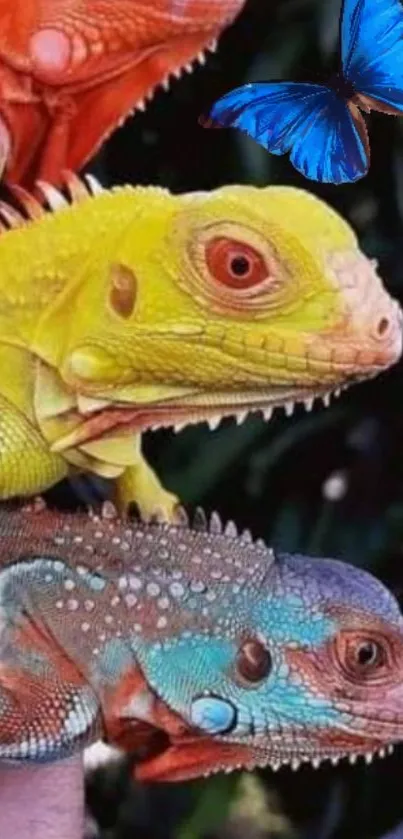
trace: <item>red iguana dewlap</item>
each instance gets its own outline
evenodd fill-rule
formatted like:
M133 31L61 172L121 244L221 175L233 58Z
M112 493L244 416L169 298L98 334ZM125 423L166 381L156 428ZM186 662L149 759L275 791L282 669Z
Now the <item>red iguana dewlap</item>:
M55 761L79 751L101 736L122 749L137 752L136 776L141 779L175 781L223 770L269 765L274 771L287 762L294 770L304 761L316 767L325 759L335 763L347 755L353 764L361 753L369 763L376 752L383 756L403 737L403 620L398 604L385 587L368 573L335 560L277 554L246 532L238 535L232 522L223 529L216 513L208 526L199 511L192 529L184 520L180 526L148 524L122 519L12 510L0 508L0 759L24 762Z
M52 183L60 183L65 168L78 171L108 136L133 110L143 110L158 86L167 87L171 78L190 70L193 60L204 61L204 51L214 48L222 30L232 22L244 4L243 0L110 0L0 0L0 173L4 170L7 181L32 186L36 179L43 178Z
M226 186L210 193L174 195L160 188L125 187L89 196L74 178L69 184L76 198L71 207L54 188L43 187L51 205L62 205L58 212L44 214L38 202L18 192L33 219L26 222L6 205L0 205L0 217L13 228L0 234L0 498L37 494L76 469L114 479L119 503L137 502L145 518L159 511L171 518L178 500L163 488L141 454L140 435L146 430L207 420L213 429L224 415L243 420L249 411L261 410L267 419L278 404L291 414L296 401L310 409L316 396L328 404L331 393L374 375L399 360L402 344L402 310L383 288L374 264L362 254L351 227L324 203L304 191L285 187Z

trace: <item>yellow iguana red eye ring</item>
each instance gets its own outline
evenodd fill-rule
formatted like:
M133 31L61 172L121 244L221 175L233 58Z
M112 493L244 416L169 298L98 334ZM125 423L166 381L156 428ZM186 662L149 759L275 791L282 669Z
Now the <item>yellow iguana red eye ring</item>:
M276 310L287 305L290 296L294 295L299 278L291 277L289 268L268 240L247 224L215 221L206 224L190 215L181 231L182 246L185 254L177 280L183 290L187 291L202 305L217 313L242 317L266 317L271 309Z
M269 265L260 251L244 242L228 237L214 237L206 242L205 249L206 264L211 276L228 288L239 290L251 289L270 279L271 273L275 269L275 265Z

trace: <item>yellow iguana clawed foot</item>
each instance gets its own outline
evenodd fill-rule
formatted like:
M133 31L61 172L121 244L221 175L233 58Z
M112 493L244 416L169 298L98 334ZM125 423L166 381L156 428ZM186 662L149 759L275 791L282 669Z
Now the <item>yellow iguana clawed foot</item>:
M178 497L174 494L164 489L154 472L142 457L137 465L128 467L115 483L114 502L121 513L127 511L131 504L136 503L142 517L146 522L155 518L160 521L174 522L176 512L180 504Z

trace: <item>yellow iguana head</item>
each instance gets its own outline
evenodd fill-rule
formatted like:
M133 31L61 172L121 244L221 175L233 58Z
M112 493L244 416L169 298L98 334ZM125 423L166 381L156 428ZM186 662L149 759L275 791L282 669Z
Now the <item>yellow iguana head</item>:
M108 237L58 304L64 307L64 345L57 365L63 384L76 393L84 421L59 448L85 442L124 427L139 430L207 420L213 425L224 416L261 409L267 417L274 406L282 405L291 413L294 402L304 402L310 408L316 396L327 402L330 393L373 375L397 361L402 350L402 317L400 308L384 289L373 264L359 249L354 231L337 213L305 191L283 187L226 186L214 192L174 196L160 189L142 188L101 195L91 200L116 202L117 217L120 202L133 201L132 221L119 227L112 249ZM57 306L42 329L60 329Z

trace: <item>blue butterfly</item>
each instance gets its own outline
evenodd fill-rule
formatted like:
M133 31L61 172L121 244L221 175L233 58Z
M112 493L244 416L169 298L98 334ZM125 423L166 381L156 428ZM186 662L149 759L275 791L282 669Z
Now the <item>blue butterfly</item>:
M273 154L278 155L290 152L290 159L295 168L309 179L337 184L356 181L367 173L369 167L370 149L365 121L360 111L368 113L372 110L403 116L403 7L400 0L344 0L340 24L341 58L341 70L326 86L307 83L254 83L237 88L221 98L214 104L208 119L202 123L207 127L236 127L250 136Z

